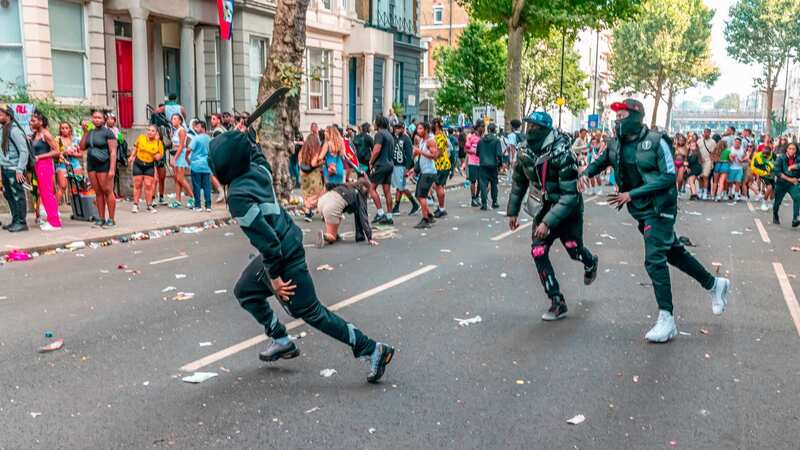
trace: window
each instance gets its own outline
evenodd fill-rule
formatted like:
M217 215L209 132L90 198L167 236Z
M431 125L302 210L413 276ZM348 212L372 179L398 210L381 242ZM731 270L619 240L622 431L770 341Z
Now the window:
M330 10L332 9L332 0L321 0L322 6L323 9Z
M346 12L349 11L349 0L341 0L341 6L342 10Z
M222 53L221 42L220 37L218 32L215 37L215 50L214 73L214 84L215 96L217 100L221 100L221 59Z
M395 62L394 67L394 76L393 80L394 84L394 102L404 104L403 91L403 71L404 65L400 62Z
M433 23L436 24L442 24L443 22L443 6L434 6L433 9Z
M51 40L52 68L55 97L86 98L86 58L84 16L82 4L63 0L49 0L50 36Z
M128 38L132 38L132 27L131 23L125 22L115 21L114 24L115 32L115 36L118 37Z
M257 103L259 84L263 73L267 65L268 45L267 38L251 37L250 41L249 60L250 82L250 103L254 108Z
M10 1L6 7L0 7L0 41L0 94L10 94L13 90L9 83L20 85L25 83L23 57L23 51L19 7L19 1Z
M309 109L314 110L332 110L332 81L331 77L333 60L331 51L321 49L309 48L307 52L307 82Z

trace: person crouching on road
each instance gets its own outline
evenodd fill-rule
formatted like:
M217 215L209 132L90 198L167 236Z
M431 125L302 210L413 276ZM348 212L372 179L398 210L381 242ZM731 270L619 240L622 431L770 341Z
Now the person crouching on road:
M662 133L648 129L643 123L644 107L638 100L627 99L622 102L613 103L611 107L617 114L615 138L610 141L605 152L588 166L581 179L581 188L585 189L588 184L588 178L595 176L611 165L614 169L619 189L618 193L609 196L609 204L620 209L626 205L633 218L637 220L639 232L643 235L645 248L645 267L651 279L659 311L657 322L645 335L645 339L651 342L667 342L678 334L673 313L672 291L668 264L672 265L693 278L710 293L713 314L720 316L727 306L730 282L727 278L715 277L704 268L684 247L676 237L674 229L677 213L676 169L668 140Z
M551 303L549 309L542 316L542 320L554 321L565 317L568 309L549 258L549 250L556 239L560 239L571 259L584 263L584 285L590 285L596 278L599 260L583 245L583 199L577 188L578 172L576 156L572 150L570 137L552 128L552 119L546 112L536 111L524 120L529 124L526 148L520 152L512 177L513 182L507 210L510 230L518 229L518 217L526 192L530 189L541 196L541 206L534 218L534 227L531 253L542 284Z
M779 214L779 210L785 195L789 194L793 203L792 228L800 226L800 220L798 220L800 213L800 161L797 160L797 155L798 145L795 143L789 143L786 148L785 153L779 156L775 163L774 172L776 176L775 189L775 194L773 206L773 224L780 224Z
M395 350L391 346L371 340L357 328L329 310L320 303L306 263L302 231L282 207L274 191L271 167L256 144L244 133L233 130L212 140L208 159L211 170L221 183L228 186L228 208L253 246L259 251L260 255L252 259L235 285L234 294L242 306L261 324L272 341L268 348L259 355L260 360L268 362L294 358L300 355L298 347L289 337L285 328L269 305L267 298L274 295L291 317L298 318L331 337L351 347L355 357L368 357L370 366L367 381L374 384L381 379L388 364L392 361Z
M373 239L367 208L367 202L370 186L369 181L362 177L356 182L338 185L321 196L318 202L318 208L324 220L325 229L318 232L317 247L322 248L326 244L333 244L341 239L338 232L344 213L354 214L355 226L355 242L367 241L372 246L379 244Z

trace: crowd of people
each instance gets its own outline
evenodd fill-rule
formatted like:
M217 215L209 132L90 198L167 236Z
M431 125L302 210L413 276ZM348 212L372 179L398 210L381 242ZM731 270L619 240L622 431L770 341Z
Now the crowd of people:
M780 224L779 212L781 204L787 193L792 198L794 205L792 225L798 227L798 209L800 205L800 190L797 186L800 178L800 166L795 162L798 146L797 138L787 135L774 138L767 133L756 137L750 128L738 131L730 125L720 134L706 127L700 134L694 132L678 133L671 136L675 165L677 172L676 180L679 196L690 201L736 202L745 201L760 202L760 210L773 212L773 223ZM610 136L600 132L590 133L583 128L574 135L573 149L579 157L581 166L588 166L605 151ZM590 193L603 194L604 185L615 186L614 171L609 169L602 175L591 178Z

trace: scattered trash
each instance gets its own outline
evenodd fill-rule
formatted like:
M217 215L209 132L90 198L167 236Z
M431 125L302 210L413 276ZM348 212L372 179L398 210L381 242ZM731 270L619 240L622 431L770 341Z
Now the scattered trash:
M186 275L184 274L177 273L179 274L175 274L175 278L178 279L182 279L186 278Z
M315 269L318 271L333 271L334 269L333 267L327 264L324 264L319 266Z
M176 290L177 288L174 286L168 286L161 290L162 293L164 293Z
M141 384L143 384L143 386L149 386L150 382L149 381L145 381Z
M118 264L117 269L120 270L124 270L128 269L128 266L124 264Z
M517 379L516 382L517 385L524 385L525 383L525 381L521 379Z
M676 448L677 446L677 442L673 440L674 441L670 441L669 444L671 448Z
M695 211L687 211L686 213L687 215L696 216L702 216L703 214L699 212Z
M369 428L368 430L369 434L374 434L376 431L376 429L374 428Z
M697 412L702 416L706 417L710 415L710 413L709 411L705 409L701 409L701 410Z
M440 253L451 253L451 250L449 249L440 249Z
M454 231L458 231L460 229L457 227L452 227L453 232Z
M603 242L599 241L594 243L596 244L594 245L601 246L603 245Z
M214 372L195 372L194 374L182 378L183 382L194 384L198 384L206 381L210 379L218 376L218 374Z
M639 383L639 377L638 375L634 375L632 378L632 381L635 383Z
M459 327L460 326L469 326L469 325L478 323L482 322L482 320L481 316L477 315L476 316L466 319L453 318L458 322Z
M53 338L54 336L53 332L51 331L45 331L44 333L44 337L47 338Z
M680 331L679 334L685 336L691 336L691 333L686 332L682 331Z
M458 265L460 266L464 266L465 265L464 262L459 262Z
M577 425L583 423L586 419L584 415L580 414L577 415L567 420L567 424L568 423L572 425Z
M678 240L682 245L689 247L696 247L696 246L688 237L684 236L680 236L679 235Z
M46 353L56 351L62 349L64 345L64 338L59 338L44 346L39 348L38 353Z
M614 235L607 234L603 233L605 234L600 234L600 237L612 240L616 240L616 237L612 236Z
M707 353L705 353L704 356L705 359L710 359L711 357L711 355Z
M6 296L0 296L0 300L6 300L9 298Z
M800 252L800 247L794 246L792 246L791 249L791 251L796 252Z
M222 294L227 293L227 289L219 289L214 291L214 294Z
M597 205L602 206L607 206L609 203L605 201L599 201L594 203Z
M225 232L224 235L225 237L229 237L234 235L234 233L230 232Z
M214 345L211 343L213 342L200 342L199 345L201 347L206 347Z
M314 407L310 409L305 411L305 412L303 413L308 414L312 413L320 409L319 407Z
M65 248L71 251L82 249L86 248L86 243L83 241L73 241L65 246Z
M718 276L719 275L722 264L718 262L712 262L712 266L715 268L715 272Z
M731 235L743 235L743 232L736 230L732 231L731 230Z
M332 376L338 372L334 369L327 368L329 369L322 369L324 370L320 371L320 375L327 378Z
M507 274L505 273L501 273L500 276L502 278L506 278L507 276Z
M30 414L32 418L36 418L42 415L42 413L40 412L31 412L28 414Z
M173 298L173 300L178 301L182 301L191 300L194 296L196 294L189 292L178 292Z
M644 282L639 282L638 284L643 287L653 287L652 283Z

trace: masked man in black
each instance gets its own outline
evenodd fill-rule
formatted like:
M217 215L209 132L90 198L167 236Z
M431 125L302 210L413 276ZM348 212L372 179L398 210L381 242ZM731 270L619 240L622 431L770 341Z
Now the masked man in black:
M355 357L367 357L371 363L367 381L375 384L381 377L395 352L391 346L376 342L365 335L357 328L323 306L318 299L305 259L302 231L281 206L274 192L271 168L251 136L238 131L229 131L214 139L210 145L209 165L220 182L228 187L228 205L232 216L236 218L242 230L260 254L250 262L235 285L234 294L242 306L261 324L272 341L268 348L258 356L266 362L297 357L300 351L266 301L273 294L291 317L300 318L313 327L351 347Z
M552 128L552 119L547 113L536 111L525 120L529 125L527 137L527 148L520 151L512 177L513 182L507 210L511 230L518 228L518 217L526 192L530 189L531 193L528 197L533 197L541 202L541 206L535 215L532 248L532 254L540 279L552 305L541 318L546 321L554 321L566 317L567 307L549 257L549 250L556 239L560 239L571 259L584 263L584 284L589 285L596 279L598 260L583 244L583 199L577 188L578 173L576 159L571 149L571 141L568 136Z
M588 179L599 174L609 166L613 166L620 192L609 196L609 204L619 208L626 205L630 214L637 220L639 232L643 234L645 247L645 267L652 281L659 312L657 323L644 337L651 342L667 342L678 334L673 314L672 296L668 264L672 265L698 281L712 296L712 312L716 315L722 314L728 302L729 280L721 277L715 278L686 250L676 237L674 230L677 211L676 171L673 158L673 152L668 137L643 125L644 109L641 103L632 98L610 105L617 114L615 138L610 141L606 150L588 166L581 179L581 188L588 186Z

